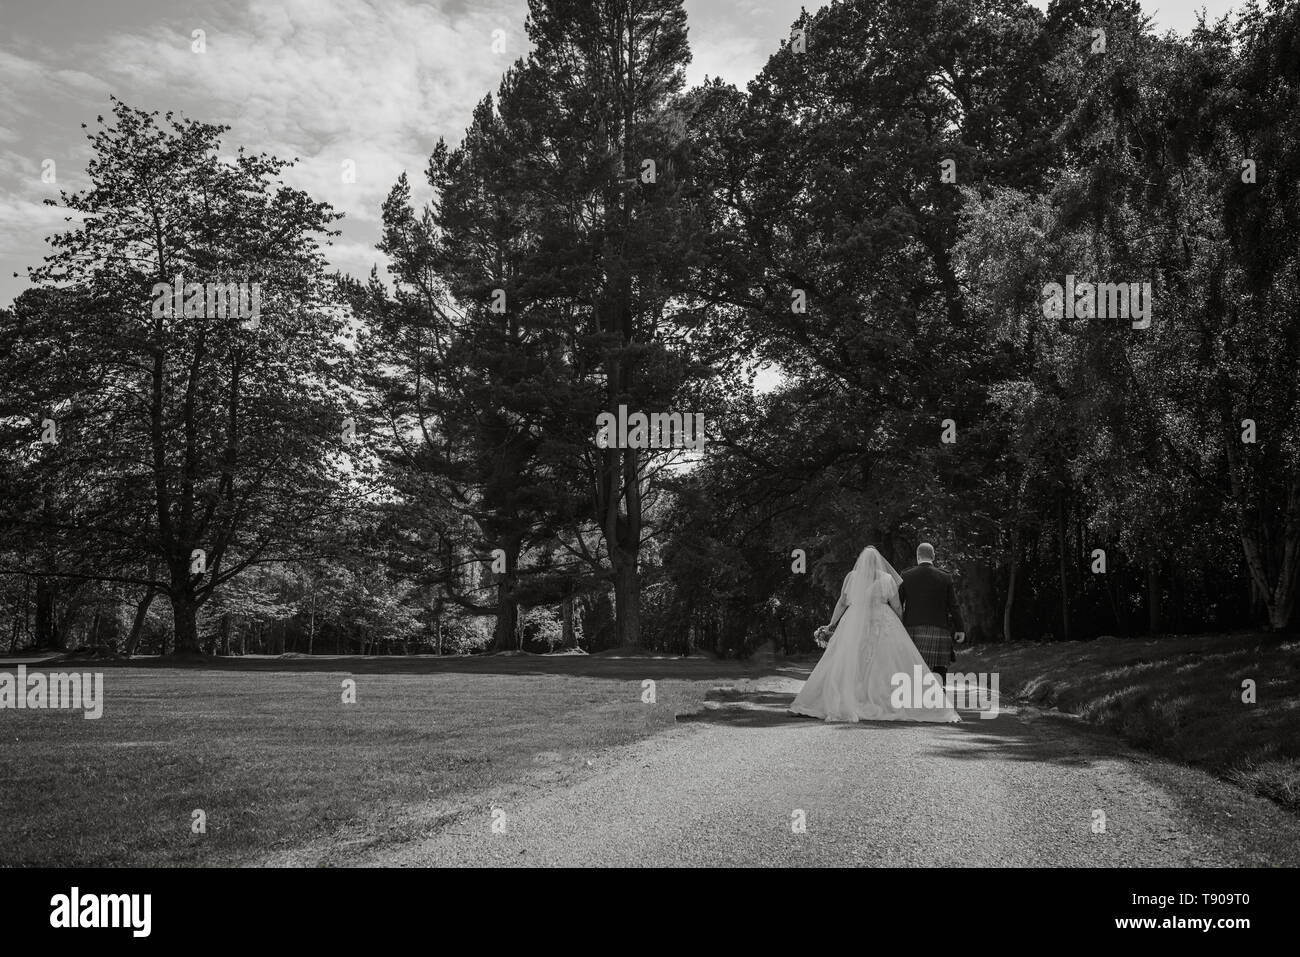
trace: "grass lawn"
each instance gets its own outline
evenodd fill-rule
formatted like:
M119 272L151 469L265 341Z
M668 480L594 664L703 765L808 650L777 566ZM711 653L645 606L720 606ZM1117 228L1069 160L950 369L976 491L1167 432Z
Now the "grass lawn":
M484 814L486 796L598 772L604 751L671 727L679 714L696 712L714 687L772 670L772 663L592 656L490 656L467 658L252 657L203 663L60 661L41 670L104 672L104 717L86 721L79 711L1 710L0 718L0 866L228 865L252 863L347 863L350 846L409 840L464 813ZM1002 693L1073 713L1150 751L1202 768L1300 811L1300 645L1253 634L974 647L960 653L955 671L998 671ZM655 679L657 704L642 704L642 680ZM355 678L357 704L343 704L341 683ZM193 810L206 811L207 834L191 833ZM1241 702L1243 680L1257 683L1257 704Z
M544 765L550 774L581 773L603 748L624 744L674 724L676 713L694 711L715 682L746 675L749 667L733 662L498 656L470 659L236 659L174 668L165 662L58 662L41 670L104 672L104 717L86 721L80 711L2 710L0 720L0 866L230 865L250 862L355 828L373 834L376 820L397 822L402 809L461 799L524 779ZM641 703L644 678L656 679L657 704ZM191 833L193 810L206 811L207 834ZM345 678L355 678L357 704L341 703Z
M1255 633L1142 639L1113 638L1045 644L1023 642L975 647L959 654L954 670L998 672L1001 692L1035 704L1075 714L1141 748L1200 768L1274 800L1293 811L1300 811L1300 643ZM1243 681L1254 680L1256 704L1243 703Z

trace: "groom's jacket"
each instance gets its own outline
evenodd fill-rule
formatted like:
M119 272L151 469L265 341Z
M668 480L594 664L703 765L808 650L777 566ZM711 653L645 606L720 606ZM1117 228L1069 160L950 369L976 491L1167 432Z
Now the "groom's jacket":
M960 632L965 630L962 621L951 576L927 562L901 572L902 583L899 587L899 596L904 608L902 621L905 627L928 626Z

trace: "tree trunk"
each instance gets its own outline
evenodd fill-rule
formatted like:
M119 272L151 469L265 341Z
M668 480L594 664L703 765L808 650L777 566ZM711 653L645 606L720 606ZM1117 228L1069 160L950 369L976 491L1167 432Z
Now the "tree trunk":
M1067 526L1064 501L1064 491L1058 498L1057 525L1059 544L1059 571L1061 596L1062 634L1062 640L1067 641L1071 640L1070 602Z
M230 615L227 613L222 615L220 632L221 636L221 656L230 657Z
M1249 530L1242 528L1240 535L1250 573L1266 611L1268 628L1275 631L1284 631L1289 627L1294 609L1297 571L1297 554L1300 550L1293 524L1289 520L1282 532L1282 560L1274 581L1270 578L1259 539Z
M563 599L561 603L562 627L562 647L568 649L577 647L576 631L574 625L573 599L571 595Z
M636 552L614 552L615 606L618 641L621 647L635 647L640 645L640 584Z
M22 614L17 604L15 607L13 616L11 620L11 639L10 656L16 654L19 634L26 614L27 594L29 590L30 577L24 576L23 580L24 586L24 597L22 603Z
M517 643L518 605L511 595L511 584L508 579L503 579L498 585L497 613L492 646L496 651L515 650Z
M125 647L125 654L129 657L135 655L149 609L157 592L151 585L138 603L133 621L132 628Z
M1289 597L1278 601L1269 608L1269 621L1270 629L1277 632L1287 632L1290 628L1294 605L1294 599Z
M198 607L188 595L173 595L172 602L175 640L174 654L180 656L201 654L198 631L197 616Z
M497 581L497 612L492 645L494 651L517 650L519 644L518 637L519 609L515 594L520 543L510 542L503 546L505 557L505 569Z
M35 646L38 650L47 651L58 650L61 646L61 636L57 625L55 604L57 596L57 587L50 578L36 578L36 610L35 621L36 639Z
M1242 481L1240 471L1246 467L1241 461L1232 423L1234 418L1225 405L1224 426L1227 437L1225 445L1232 496L1241 514L1238 531L1248 570L1265 605L1268 627L1276 632L1290 628L1295 602L1295 592L1300 580L1300 482L1289 476L1281 494L1268 503L1275 508L1266 508L1263 500L1248 510L1247 484ZM1281 528L1277 528L1276 511L1282 512Z
M628 647L640 646L640 592L637 571L643 517L637 449L612 447L604 451L600 473L597 500L602 533L611 563L615 595L614 615L618 645ZM611 414L617 415L618 397L625 389L626 368L615 358L611 358L608 363Z
M60 649L66 649L69 637L74 633L78 621L85 606L87 590L85 581L71 584L63 589L65 600L65 606L62 616L58 615L57 602L54 608L56 623L55 627Z
M314 582L311 593L309 607L309 623L308 646L307 653L310 657L313 653L315 626L315 600L316 588Z
M637 449L623 449L624 457L623 481L626 516L622 521L616 521L616 526L621 525L621 540L616 548L610 548L615 570L615 609L619 643L623 647L641 647L639 556L642 526L642 504Z
M31 599L32 581L30 576L24 576L24 583L23 610L21 619L22 625L22 634L26 637L31 638ZM18 633L16 627L15 634L11 648L11 654L16 654ZM17 618L15 623L17 627Z
M1019 568L1019 532L1018 523L1012 528L1011 552L1007 593L1003 611L1003 621L1002 625L1003 639L1006 643L1011 641L1012 627L1012 614L1016 591Z
M1161 612L1161 597L1158 562L1152 557L1147 563L1148 606L1149 614L1148 632L1152 635L1159 635L1162 629Z
M1117 576L1108 573L1105 577L1105 583L1104 587L1107 597L1112 609L1112 613L1115 623L1115 632L1116 636L1127 634L1127 626L1124 619L1118 593Z

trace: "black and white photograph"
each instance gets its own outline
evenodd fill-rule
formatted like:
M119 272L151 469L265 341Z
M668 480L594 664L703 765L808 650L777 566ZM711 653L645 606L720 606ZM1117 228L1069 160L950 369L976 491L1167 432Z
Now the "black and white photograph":
M1267 908L1300 863L1300 0L19 0L0 0L0 895L7 927L88 942L200 942L200 919L250 933L254 899L301 912L348 901L438 892L436 900L514 897L501 868L568 868L593 883L517 884L519 895L557 907L610 894L604 870L842 870L909 934L940 944L962 918L1149 944L1203 937L1229 948L1284 928ZM826 905L821 874L779 877L795 911ZM751 910L780 884L726 878ZM721 904L717 882L650 897ZM241 897L200 918L187 911L238 888Z

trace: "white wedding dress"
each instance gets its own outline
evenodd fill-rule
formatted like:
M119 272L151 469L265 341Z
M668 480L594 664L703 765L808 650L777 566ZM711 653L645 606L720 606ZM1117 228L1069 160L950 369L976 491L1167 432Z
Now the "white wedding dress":
M867 547L844 582L836 612L838 620L827 649L792 704L789 711L830 721L901 720L950 723L961 721L948 696L942 694L933 675L902 624L898 585L901 579L874 547Z

